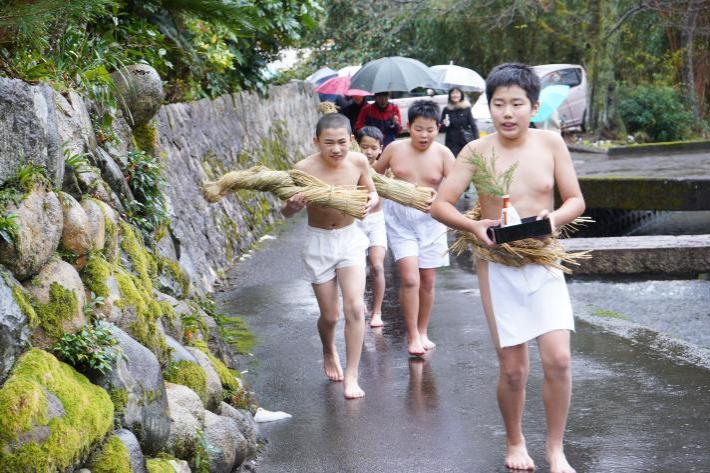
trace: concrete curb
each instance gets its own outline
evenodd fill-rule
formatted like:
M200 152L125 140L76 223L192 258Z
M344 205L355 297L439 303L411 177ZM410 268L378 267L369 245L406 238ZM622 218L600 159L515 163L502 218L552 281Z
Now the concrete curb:
M607 150L607 154L611 158L641 156L645 156L653 153L669 155L690 152L699 152L706 151L710 152L710 140L700 140L698 141L661 143L639 144L633 145L612 147Z

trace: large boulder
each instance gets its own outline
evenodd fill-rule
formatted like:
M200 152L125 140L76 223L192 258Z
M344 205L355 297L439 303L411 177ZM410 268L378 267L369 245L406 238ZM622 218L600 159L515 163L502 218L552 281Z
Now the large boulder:
M198 363L197 362L196 358L183 346L172 337L168 335L165 335L165 339L168 346L170 350L170 358L172 362L186 361L194 363Z
M134 126L145 124L157 113L165 96L161 78L154 68L146 64L133 64L120 69L111 74L112 78L121 97L120 103L128 123Z
M88 454L113 427L113 405L105 390L93 384L85 377L47 352L37 349L24 353L17 362L8 380L0 390L0 406L7 410L0 415L0 464L3 472L37 472L72 471L73 467L85 461Z
M56 110L57 125L60 142L62 143L64 152L71 156L84 153L86 151L92 151L96 146L96 140L88 111L82 99L76 92L72 90L65 96L59 93L54 94Z
M166 445L170 431L170 421L167 398L158 360L151 351L137 342L113 324L102 322L102 326L107 327L116 339L124 355L117 358L112 369L108 374L97 377L94 381L109 392L117 405L117 416L121 425L135 433L144 452L154 454L162 450Z
M13 213L17 215L16 221L19 228L19 234L14 246L0 239L0 263L8 267L19 280L24 280L36 274L41 267L45 265L56 251L62 234L63 224L63 216L61 203L54 192L48 191L39 186L29 194L16 206L10 203L5 210L6 214Z
M61 245L64 249L72 252L78 256L86 255L92 248L91 230L88 217L84 209L71 195L61 192L59 196L62 205L63 213L63 227L61 241Z
M75 333L87 324L87 320L83 310L86 300L86 295L82 280L74 267L65 261L55 258L45 265L33 279L24 283L24 287L32 297L38 325L33 334L33 342L35 346L45 348L49 347L66 332Z
M21 165L29 163L45 167L53 185L58 187L62 184L64 169L64 159L61 147L61 139L58 132L54 97L56 93L52 88L44 84L34 86L20 80L4 78L0 78L0 157L0 184L5 182L14 175Z
M216 409L224 398L222 384L218 374L207 355L197 348L187 347L187 350L196 358L198 363L203 369L206 375L207 385L207 398L206 407L209 409Z
M246 450L244 454L245 457L252 457L256 455L258 447L258 442L259 432L258 427L252 415L249 411L241 409L237 409L228 404L222 402L219 407L216 413L222 416L229 417L236 421L240 431L246 440Z
M166 446L167 451L180 458L191 459L194 453L197 443L197 432L203 428L202 423L194 416L190 410L174 401L169 401L169 408L170 422L169 437Z
M94 158L101 172L101 176L115 193L123 197L123 200L127 202L135 200L132 192L125 178L122 170L110 155L101 147L97 147L94 153Z
M165 382L166 395L167 395L169 404L172 406L176 404L188 410L193 417L201 424L204 422L205 410L202 401L197 393L188 387L183 385Z
M247 449L245 439L239 430L239 426L235 420L229 417L220 416L206 410L205 415L204 431L205 439L209 447L208 452L211 473L231 473L235 467L241 464L245 459L245 453Z
M0 384L5 379L17 358L29 343L30 331L27 318L21 305L24 301L18 301L17 291L23 291L20 285L9 272L0 267Z
M139 442L133 433L126 429L120 429L115 434L121 441L124 445L128 453L132 470L132 473L147 473L145 461Z
M100 251L104 249L106 238L106 219L103 208L102 203L92 198L83 198L80 204L86 214L87 218L89 232L90 244L91 249Z

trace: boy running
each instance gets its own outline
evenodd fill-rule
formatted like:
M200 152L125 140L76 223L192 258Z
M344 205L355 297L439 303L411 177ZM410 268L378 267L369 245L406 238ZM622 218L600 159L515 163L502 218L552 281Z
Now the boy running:
M446 227L432 218L429 214L388 200L384 200L384 208L388 238L400 278L399 300L407 328L408 350L411 355L419 356L436 346L428 337L428 324L434 300L436 268L449 265ZM440 113L437 105L432 100L417 100L408 110L410 138L394 142L386 148L373 167L380 174L390 169L396 178L436 189L448 175L454 163L454 157L449 149L435 141L439 127L438 120Z
M477 269L483 306L499 360L500 370L497 395L506 430L507 441L506 466L511 469L532 470L535 466L527 451L522 429L522 421L526 384L529 371L527 341L537 339L544 373L543 398L546 411L548 429L546 453L551 473L574 473L563 452L563 438L571 396L570 333L574 326L571 306L563 274L560 270L534 264L514 268L477 258ZM585 206L571 158L566 146L559 134L529 128L530 119L537 110L540 87L539 80L530 67L522 64L502 64L493 69L486 80L486 90L492 119L497 132L468 144L459 155L450 177L440 189L432 208L432 216L450 227L475 234L477 238L490 246L494 245L486 234L487 227L498 224L503 201L500 196L479 195L483 218L476 222L463 216L454 206L471 181L474 169L469 160L477 152L489 160L495 154L498 174L518 162L509 191L511 202L521 216L535 216L550 219L553 229L570 222L583 213ZM563 201L561 207L553 211L555 185Z
M369 246L367 252L370 265L370 275L372 283L373 299L370 326L374 328L383 326L381 311L385 288L384 262L387 246L387 236L384 215L380 201L376 206L372 207L369 213L362 221L362 227L369 240ZM368 159L370 166L374 165L382 152L383 140L383 133L378 129L371 126L365 126L358 132L357 139L361 151Z
M358 384L358 369L364 337L364 316L365 256L368 240L352 217L337 210L315 205L307 205L308 225L302 255L306 277L311 283L319 306L320 314L317 325L323 348L323 361L325 374L331 381L344 381L344 394L347 399L362 398L365 394ZM312 175L332 185L361 185L369 191L368 211L379 202L371 177L368 161L362 154L349 151L351 135L350 125L347 117L334 113L325 115L318 121L314 141L318 152L296 163L295 168ZM345 321L346 369L343 373L335 345L335 331L339 315L338 287L341 291ZM291 217L307 206L303 196L299 193L287 200L281 211L286 218Z

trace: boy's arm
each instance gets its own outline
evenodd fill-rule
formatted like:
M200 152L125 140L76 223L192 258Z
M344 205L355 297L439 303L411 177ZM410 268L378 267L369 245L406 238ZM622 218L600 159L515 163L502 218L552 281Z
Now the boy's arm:
M554 229L571 222L585 211L585 204L570 154L566 144L560 136L551 132L548 138L552 141L554 156L554 177L556 185L562 201L562 205L557 209L552 212L542 211L539 218L545 217L546 215L550 217Z
M376 191L374 183L371 176L369 163L367 159L364 155L357 153L356 163L360 172L360 176L358 181L358 185L363 186L368 192L368 201L366 209L366 213L379 202L379 197Z
M461 152L455 162L447 178L443 181L431 208L431 215L437 220L454 229L472 233L480 240L491 247L494 243L486 234L487 227L498 225L500 221L484 219L476 222L464 216L456 209L455 205L463 193L468 188L475 169L468 161L473 151L473 147L467 146Z
M289 218L295 215L305 207L307 203L303 194L304 193L297 193L287 200L281 208L280 211L285 218ZM294 165L294 169L304 170L303 160L298 162Z
M396 144L392 143L386 147L378 159L373 163L373 168L377 173L382 174L389 168L391 158L393 153L392 151Z

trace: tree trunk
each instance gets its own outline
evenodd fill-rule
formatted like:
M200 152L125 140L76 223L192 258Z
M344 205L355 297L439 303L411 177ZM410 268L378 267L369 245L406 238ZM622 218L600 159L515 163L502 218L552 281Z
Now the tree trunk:
M697 120L701 120L701 113L695 83L694 58L694 45L697 20L703 0L691 0L688 5L688 8L684 16L681 32L681 47L683 51L682 82L684 89L684 94L688 101L692 111Z

